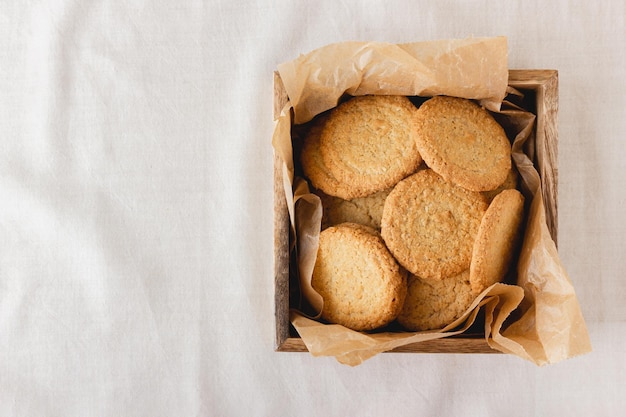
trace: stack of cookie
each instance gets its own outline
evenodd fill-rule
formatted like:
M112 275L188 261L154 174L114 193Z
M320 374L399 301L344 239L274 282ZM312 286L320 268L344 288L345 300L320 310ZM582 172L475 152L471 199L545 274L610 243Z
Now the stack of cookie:
M352 98L313 121L304 142L300 159L304 173L321 199L324 211L318 252L311 284L324 300L322 316L327 321L362 331L372 330L386 325L395 320L408 330L440 329L457 319L483 290L504 278L512 263L522 224L524 199L517 189L517 174L511 164L511 145L503 129L488 112L470 100L441 96L430 98L418 107L405 96L363 96Z

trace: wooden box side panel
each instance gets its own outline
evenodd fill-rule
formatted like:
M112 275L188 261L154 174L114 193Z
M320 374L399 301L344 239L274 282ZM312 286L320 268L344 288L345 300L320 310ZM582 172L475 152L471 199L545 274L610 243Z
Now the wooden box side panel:
M274 157L274 265L275 317L276 333L275 348L278 349L283 345L289 336L289 269L290 265L289 254L289 217L286 200L284 192L282 176L282 160L277 154Z
M542 196L546 212L546 222L552 238L556 245L558 236L558 70L509 70L509 84L517 89L534 91L536 98L536 120L534 152L535 158L534 162L541 178Z
M447 338L427 341L405 345L389 351L393 353L484 353L497 354L501 352L490 348L483 338ZM300 337L288 337L276 350L280 352L308 352L308 349Z
M558 75L555 71L553 76L548 79L538 88L537 131L537 164L542 183L542 195L546 211L546 221L553 240L558 246L558 152Z

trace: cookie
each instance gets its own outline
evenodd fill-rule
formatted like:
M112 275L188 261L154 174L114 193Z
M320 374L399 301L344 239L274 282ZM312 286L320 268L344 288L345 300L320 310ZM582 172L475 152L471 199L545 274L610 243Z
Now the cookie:
M321 232L319 240L319 246L311 283L313 288L320 294L324 301L323 309L321 315L323 319L359 331L367 331L386 325L395 319L401 310L407 291L406 274L386 248L379 234L374 230L365 226L349 223L331 227Z
M436 96L423 103L418 110L418 122L417 143L419 152L428 166L447 180L473 191L484 191L493 190L503 183L511 167L511 145L503 129L486 110L467 99L443 96Z
M320 150L324 164L332 175L341 183L349 185L357 197L362 197L391 187L400 180L414 172L422 161L416 146L416 131L417 109L405 96L382 96L371 95L355 97L333 109L322 131L320 142ZM331 190L328 186L324 191L328 194L348 199L338 191Z
M381 222L381 234L391 252L402 266L412 273L426 279L441 279L458 274L469 268L473 244L483 215L488 206L480 193L470 191L446 181L430 169L424 169L399 182L386 199Z
M347 222L361 224L370 227L379 231L385 199L392 189L390 188L365 197L356 198L349 200L345 200L341 198L328 195L320 191L315 192L320 198L323 206L322 229L335 225Z
M398 323L410 331L420 331L441 329L458 319L470 306L474 299L469 281L469 269L457 275L439 280L425 280L414 275L410 275L408 279L408 292L402 310L397 319Z
M504 182L499 186L495 189L490 191L483 191L482 194L487 202L490 203L494 198L497 195L502 191L508 189L516 189L518 185L519 179L519 174L517 170L513 164L512 164L508 174Z
M328 114L324 113L313 120L309 128L306 133L300 156L301 165L304 173L314 188L321 190L327 194L337 195L345 199L349 199L357 197L358 193L348 184L341 183L329 172L321 156L320 149L320 139L322 130L328 118Z
M323 113L312 120L308 129L304 137L304 141L300 155L300 163L305 176L309 179L310 184L315 188L322 191L327 194L331 193L341 196L341 198L348 199L356 197L354 190L346 184L340 183L328 170L320 152L320 138L322 134L322 130L328 119L328 113Z
M495 197L489 206L481 222L474 245L470 269L470 281L473 293L477 295L491 285L502 280L512 264L513 257L521 235L522 222L524 215L524 198L519 191L512 189L503 191Z

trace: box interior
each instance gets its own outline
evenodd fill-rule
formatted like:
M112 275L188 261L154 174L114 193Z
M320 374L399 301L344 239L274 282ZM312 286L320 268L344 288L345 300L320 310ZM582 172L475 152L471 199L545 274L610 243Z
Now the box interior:
M510 96L513 103L538 116L529 143L527 152L533 161L541 177L542 195L546 211L547 226L555 243L557 243L557 178L557 136L556 119L558 108L558 74L556 70L509 70L509 86L524 94L522 99L514 95ZM289 311L299 305L306 307L300 298L299 286L295 261L289 254L290 236L289 218L283 189L281 159L275 154L274 159L274 212L275 220L274 235L275 257L275 311L276 329L275 350L282 352L303 352L308 350L289 320ZM473 326L461 335L403 346L390 352L466 353L500 353L488 346L484 338L480 314ZM277 72L274 72L274 119L277 119L289 99ZM393 324L385 331L402 331Z

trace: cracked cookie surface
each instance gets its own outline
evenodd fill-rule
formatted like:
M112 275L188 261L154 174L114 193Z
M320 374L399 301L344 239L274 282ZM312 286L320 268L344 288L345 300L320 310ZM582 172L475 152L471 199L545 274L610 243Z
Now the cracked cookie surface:
M514 254L521 238L521 231L524 214L524 197L520 192L514 189L503 191L496 196L489 206L481 222L474 245L470 269L470 280L473 292L477 295L491 285L497 282L501 282L511 266Z
M480 193L470 191L446 181L432 170L426 168L398 183L386 199L381 222L381 234L391 252L402 266L412 273L426 279L439 279L458 274L469 267L472 253L472 247L483 215L488 206Z
M320 235L319 246L311 283L313 287L322 297L324 301L322 316L325 320L359 331L367 331L386 325L395 319L401 310L406 294L406 272L397 263L384 244L383 240L375 230L368 227L351 223L346 223L323 230Z
M402 310L397 320L406 329L412 331L423 331L443 328L457 319L469 308L474 299L469 280L469 269L457 275L440 280L426 280L411 274L408 279L408 293Z
M420 154L427 165L445 179L473 191L486 191L495 189L504 182L511 167L511 145L503 129L487 111L470 100L454 97L436 96L423 103L418 109L417 144Z
M352 194L361 197L389 188L415 171L422 161L416 143L417 108L405 96L383 96L370 95L355 97L341 104L332 111L322 130L320 141L320 151L324 165L328 168L329 173L341 183L350 185ZM345 198L339 192L328 187L322 189L328 194Z

